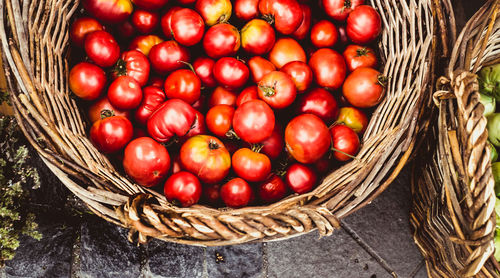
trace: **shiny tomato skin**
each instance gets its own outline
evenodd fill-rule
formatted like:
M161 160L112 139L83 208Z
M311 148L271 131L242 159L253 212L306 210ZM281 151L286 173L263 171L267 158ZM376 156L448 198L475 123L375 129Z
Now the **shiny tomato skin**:
M306 38L310 30L311 26L311 9L309 5L305 4L300 4L303 14L303 19L301 25L292 33L292 37L298 40L302 40Z
M358 134L362 134L366 130L368 123L368 118L364 112L354 107L342 107L340 110L339 115L336 122L344 125L354 130Z
M381 19L379 13L372 7L368 5L360 5L353 10L349 15L347 19L347 26L346 28L347 34L351 41L357 44L366 44L371 42L377 38L381 32L382 27L381 23Z
M331 137L332 137L333 153L334 158L340 161L347 161L353 158L343 154L346 153L350 155L354 156L358 153L360 145L359 139L356 133L350 128L344 125L339 124L334 126L330 129ZM337 150L344 152L342 153L335 150Z
M90 137L94 145L100 151L104 153L112 153L123 149L132 138L133 134L133 127L130 121L126 118L122 116L111 116L97 121L95 121L90 130Z
M173 72L166 78L164 86L166 96L170 99L174 99L175 98L183 100L189 104L193 104L197 100L199 99L200 95L201 82L197 75L193 71L186 69L180 69Z
M131 141L125 148L123 160L123 167L128 176L132 178L137 184L147 187L152 187L160 183L167 175L169 171L171 162L169 154L166 148L161 144L149 137L141 137Z
M286 196L287 190L288 189L284 181L280 177L276 175L272 175L272 176L263 182L258 185L258 193L260 200L267 204L276 202L282 199Z
M342 55L335 51L331 49L327 48L323 48L314 52L310 58L309 63L314 75L316 83L320 86L329 88L333 89L337 89L341 87L346 75L346 65Z
M362 46L356 45L348 45L343 54L344 58L346 62L348 70L351 72L358 68L365 67L375 68L377 65L377 58L374 51L370 48Z
M189 207L198 202L201 196L202 192L202 187L200 182L198 178L194 175L190 173L185 171L181 171L170 176L167 180L164 185L164 194L168 201L172 202L175 205L179 204L183 207Z
M256 83L257 83L261 80L263 76L271 72L276 70L276 68L273 63L259 56L254 56L248 60L248 65L251 72L252 78L252 80Z
M87 100L95 100L100 96L106 85L106 80L107 80L105 72L99 67L93 64L85 62L81 62L73 67L70 72L69 77L69 86L72 92L80 98Z
M112 73L113 78L117 78L119 76L126 75L131 77L137 81L141 87L146 85L146 84L149 79L150 68L150 64L148 59L142 52L135 50L132 50L123 52L114 69Z
M226 133L231 129L233 116L235 111L234 107L227 105L216 105L209 110L206 115L206 124L209 131L220 138L226 137Z
M140 86L138 82L130 76L120 76L112 82L108 89L108 98L111 104L116 108L126 110L133 109L139 106L141 102L143 94Z
M173 13L171 20L170 26L172 31L173 37L176 41L182 45L187 46L192 46L200 42L203 36L204 32L205 25L203 19L198 13L191 9L187 8L183 8Z
M242 62L232 57L223 57L216 62L213 69L214 78L219 84L229 89L237 89L243 86L247 81L249 77L249 70L247 66Z
M135 10L132 15L131 18L131 22L138 32L144 34L148 34L154 31L158 24L159 20L159 16L157 13L145 10Z
M311 41L314 46L318 48L331 47L335 45L338 40L338 32L336 26L331 22L326 20L321 20L314 25L311 30L311 36L310 34Z
M189 62L190 56L188 50L184 47L178 44L176 41L171 40L169 41L162 42L152 47L149 56L150 61L152 66L158 73L163 74L173 71L180 68L184 66L184 63L178 61Z
M133 6L130 0L83 0L82 3L85 10L94 17L100 21L105 23L116 24L125 21L133 11Z
M231 56L235 55L239 48L241 44L240 39L240 34L237 28L230 24L226 23L219 23L209 28L205 35L203 39L203 46L206 54L210 57L216 59L226 56Z
M173 38L171 26L171 19L173 14L177 11L181 9L182 9L182 7L176 6L172 7L161 17L160 23L163 33L167 39L171 39Z
M236 0L235 3L234 9L236 17L246 22L257 17L259 14L258 6L259 0Z
M343 94L347 101L357 108L367 108L372 107L380 103L384 97L385 91L382 81L382 77L381 73L374 69L370 68L358 68L347 77L342 87Z
M100 31L95 31L89 34L85 37L84 47L87 55L91 60L99 66L104 67L109 67L115 64L119 57L120 53L120 48L118 44L111 34L102 30L98 30Z
M277 40L275 44L271 50L269 54L269 60L279 69L289 62L296 61L307 62L305 51L297 41L291 38L282 38Z
M222 181L227 175L231 167L231 158L228 151L220 140L215 137L207 135L198 135L188 139L182 146L180 152L180 159L182 167L188 171L198 176L203 183L213 184Z
M129 47L130 50L137 50L143 53L144 55L149 56L150 50L156 45L163 42L163 39L155 35L145 35L143 36L138 36L132 40L132 41Z
M204 21L207 26L212 26L219 23L223 23L228 21L231 15L232 11L232 5L230 0L196 0L195 9L200 14Z
M302 93L306 91L311 86L313 79L313 73L310 67L306 63L299 61L294 61L286 64L279 70L285 73L290 76L296 87L298 93Z
M265 180L269 175L271 171L271 162L269 158L264 154L253 151L247 148L241 148L233 154L232 159L232 166L235 173L240 177L247 181L252 182L259 182Z
M263 145L261 151L261 152L265 154L271 159L277 159L280 155L281 154L284 147L284 143L283 136L281 129L276 125L275 128L272 133L271 136L259 143Z
M270 24L265 21L261 19L251 19L241 30L241 45L244 50L249 53L253 55L262 55L267 53L271 50L274 45L275 41L275 34L274 30Z
M297 104L297 110L298 114L310 113L315 115L322 119L326 124L330 124L336 119L339 114L339 108L337 102L332 94L326 90L322 88L315 88L301 96Z
M344 47L349 43L349 39L347 35L346 26L347 25L339 25L338 28L339 38L339 42L342 47Z
M226 205L227 206L233 208L238 208L243 207L249 204L253 197L253 193L252 189L248 183L244 180L240 178L234 178L225 184L221 187L220 192L221 198Z
M325 11L329 16L335 20L340 21L345 21L350 13L358 6L364 4L364 0L322 0L322 5Z
M148 132L152 138L161 143L168 142L173 136L182 137L188 133L196 119L197 111L187 103L179 99L170 99L165 102L159 107L155 111L149 118L147 122L147 126Z
M249 143L258 143L270 137L274 129L275 123L275 118L273 110L262 100L251 100L244 103L236 109L233 119L233 128L237 135L243 140Z
M259 0L259 11L262 15L264 19L265 18L273 19L276 30L281 33L285 35L289 35L293 33L301 25L303 18L303 14L301 8L299 4L296 0Z
M193 63L192 65L195 72L200 79L204 87L214 87L218 84L217 83L213 76L213 69L215 62L214 60L207 57L198 57Z
M236 102L237 94L232 91L226 89L222 87L216 87L212 94L211 94L209 98L208 103L209 108L211 108L217 105L226 105L235 106Z
M285 130L285 144L288 151L297 161L307 164L312 163L321 158L328 150L330 146L331 140L327 126L324 123L320 118L312 114L303 114L296 117L289 122Z
M143 96L142 101L138 108L136 109L135 114L135 120L142 125L146 125L149 118L159 106L165 102L166 98L164 91L160 88L153 86L148 86L143 88Z
M83 47L84 45L85 36L95 31L104 30L104 28L101 23L99 23L96 19L88 17L82 17L77 19L72 23L70 31L70 37L73 43L79 47Z
M107 97L103 97L92 103L88 110L88 117L91 123L93 123L101 119L101 114L104 110L108 110L112 112L116 116L122 116L128 119L130 119L130 111L126 110L120 110L112 106Z
M132 0L132 2L140 8L144 9L151 10L159 9L163 7L167 4L169 0Z
M202 135L207 133L207 128L205 122L204 115L200 112L196 110L196 115L195 120L192 126L186 135L182 136L179 141L184 142L188 139L194 136L198 135Z
M296 97L296 88L294 83L290 76L283 72L278 71L274 71L265 75L261 80L258 85L258 90L259 98L265 101L269 105L273 108L278 109L282 109L287 107L292 104Z
M244 103L251 100L255 100L259 99L258 95L258 91L257 86L251 86L246 88L238 95L238 96L236 100L236 106L240 106Z
M309 166L298 163L294 163L287 170L285 177L286 184L296 193L301 194L309 192L313 189L316 184L318 179L316 174Z

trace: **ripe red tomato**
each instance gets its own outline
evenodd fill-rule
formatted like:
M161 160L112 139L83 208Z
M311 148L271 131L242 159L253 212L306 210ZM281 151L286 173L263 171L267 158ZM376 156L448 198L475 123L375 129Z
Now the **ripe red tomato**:
M273 203L280 200L286 196L287 190L287 186L280 177L276 175L273 175L265 181L259 184L258 189L258 193L261 200L265 203Z
M236 100L236 106L239 106L248 101L253 100L259 99L258 95L258 91L257 86L252 86L245 88L238 96Z
M162 145L149 137L142 137L135 139L128 144L125 149L123 159L123 167L128 176L130 176L137 184L148 187L151 187L156 185L166 177L170 168L170 157L166 148Z
M332 166L332 164L328 156L328 153L320 159L318 160L312 165L310 166L320 175L325 175L329 173Z
M342 84L345 78L346 74L346 65L342 55L331 49L326 48L322 48L313 53L309 60L309 64L314 74L316 83L320 86L329 88L334 89L338 89Z
M317 48L330 47L334 46L338 40L338 33L337 29L333 23L329 21L325 20L321 20L314 25L311 30L311 36L310 34L312 44Z
M181 99L189 104L193 104L200 96L200 92L201 82L197 75L192 71L188 69L180 69L175 71L168 76L165 81L164 87L166 96L170 99Z
M164 79L158 76L151 76L148 83L147 82L148 86L153 86L157 87L161 89L163 89L164 81Z
M112 153L120 150L126 146L128 142L132 139L133 133L133 127L130 121L126 118L122 116L113 116L111 112L111 115L95 122L92 126L90 130L90 137L93 143L99 151L106 153Z
M73 43L79 47L83 47L85 38L86 35L99 30L104 30L103 26L99 23L96 19L88 17L82 17L75 20L71 26L70 33L70 37Z
M132 41L129 47L130 50L137 50L143 53L144 55L149 56L150 50L156 45L163 42L163 39L155 35L146 35L144 36L138 36L132 40Z
M213 76L213 69L215 62L215 61L209 58L205 57L198 57L193 63L193 68L196 74L200 79L202 83L205 87L215 87L217 84Z
M136 121L143 125L146 125L149 118L159 106L165 102L166 98L164 91L160 88L153 86L148 86L143 89L143 98L141 103L135 112L135 117Z
M163 74L167 73L180 68L184 66L184 63L178 61L189 62L190 58L188 50L171 39L170 41L162 42L152 47L149 56L150 61L152 66L158 73Z
M303 19L300 26L295 30L292 34L293 37L298 40L302 40L306 38L311 26L311 9L309 5L305 4L300 4L301 9L303 14Z
M116 27L117 31L117 35L122 38L129 39L133 37L131 36L134 36L136 32L136 30L135 28L129 20L128 20L121 23Z
M212 94L210 96L208 103L209 108L211 108L217 105L226 105L235 106L236 102L237 95L233 92L226 89L222 87L216 87Z
M261 19L251 19L241 30L241 44L244 50L253 55L262 55L270 51L274 45L275 41L275 34L274 30L270 24L265 21Z
M125 110L137 108L141 102L143 94L140 85L132 77L128 76L120 76L112 82L108 89L108 98L111 104L116 108Z
M322 4L326 13L335 20L340 21L345 21L350 13L354 9L358 6L364 4L364 0L322 0Z
M343 46L347 45L349 43L349 39L347 35L346 26L344 25L339 25L338 27L339 39L340 45Z
M214 78L221 85L229 89L236 89L241 87L247 82L249 75L249 69L244 63L237 59L232 57L223 57L216 62L213 69Z
M202 17L198 13L191 9L187 8L183 8L173 13L170 25L174 39L181 44L185 46L191 46L196 44L201 41L204 33L204 28L205 26Z
M197 0L195 6L196 11L201 15L204 21L207 26L211 26L220 23L227 22L231 16L232 10L232 5L230 0Z
M347 161L351 159L359 151L360 143L359 139L356 133L350 128L344 125L334 125L330 130L331 135L334 154L333 155L337 160L342 161Z
M271 72L276 70L276 68L273 63L259 56L254 56L248 61L248 65L252 74L252 78L255 83L257 83L261 80L263 76Z
M277 40L274 46L269 54L269 60L279 69L288 63L294 61L298 61L307 62L307 60L305 52L298 42L293 39L289 38L282 38Z
M211 184L222 181L227 175L231 167L231 158L228 151L220 140L215 137L206 135L197 135L187 140L182 146L180 152L180 159L183 168L199 177L201 181Z
M85 62L81 62L73 67L70 72L69 77L69 86L72 92L79 97L85 100L93 100L98 98L105 87L106 83L106 75L104 71L99 67L93 64Z
M257 17L259 13L258 8L258 6L259 0L236 0L235 2L235 6L234 8L236 17L237 17L241 20L245 21L245 22Z
M115 116L122 116L128 119L130 119L130 111L126 110L120 110L112 106L107 97L103 97L92 103L88 110L88 116L91 123L93 123L101 119L101 114L104 110L108 110L112 112Z
M353 129L356 133L361 134L366 130L368 124L368 120L366 114L362 111L356 108L352 107L341 107L338 118L336 121L337 123L342 124Z
M226 137L226 133L231 129L233 116L235 111L234 107L227 105L216 105L209 110L206 115L206 123L208 130L217 136L222 138Z
M253 197L253 193L252 189L244 179L238 178L234 178L222 186L220 190L220 194L223 201L227 206L233 208L237 208L245 206L249 204Z
M126 20L133 10L133 6L130 0L84 0L82 4L85 10L94 17L103 22L108 23L116 24Z
M162 17L160 23L164 36L169 39L173 38L171 26L171 19L173 14L177 11L181 9L182 9L182 7L177 6L171 7Z
M326 90L321 88L315 88L310 91L302 96L299 100L297 104L297 109L298 114L310 113L315 115L322 119L326 124L330 124L336 119L339 114L339 108L337 102L332 94Z
M263 100L273 108L277 109L281 109L287 107L292 104L296 97L296 88L290 76L283 72L278 71L274 71L265 75L261 80L258 85L258 91L259 97Z
M131 22L136 29L140 33L144 34L148 34L152 32L157 27L159 20L159 16L157 13L149 11L143 10L135 10L132 15L131 18Z
M296 87L298 93L302 93L307 90L310 86L313 80L313 73L310 67L306 63L299 61L294 61L288 63L281 68L280 71L285 73L290 76Z
M118 61L112 73L113 78L120 76L126 75L131 77L138 82L141 87L146 85L149 78L150 68L150 64L148 59L142 52L135 50L130 50L122 53L121 57Z
M283 149L284 145L283 135L281 129L277 126L279 125L275 125L275 128L272 133L271 136L261 142L262 146L261 152L265 154L271 159L277 159L280 155Z
M179 99L172 99L166 101L159 107L156 110L148 119L147 124L148 133L157 141L162 143L170 140L174 136L181 137L187 134L196 119L196 110L185 102Z
M312 114L302 114L291 120L288 124L285 131L285 141L288 152L298 161L302 163L312 163L321 158L328 150L330 146L331 140L328 129L322 120L318 117Z
M273 111L264 101L258 100L250 100L240 105L236 110L233 119L233 128L237 135L243 140L249 143L258 143L270 137L274 129L275 123L275 119Z
M220 205L221 200L220 191L221 185L219 184L212 184L214 185L209 185L203 186L202 195L202 199L206 202L214 207L216 207Z
M381 102L385 93L385 77L381 73L374 69L370 68L358 68L347 77L345 81L342 89L344 97L355 107L364 108L373 107Z
M274 22L275 27L277 31L283 34L288 35L293 33L301 25L303 18L303 14L301 8L299 4L296 0L260 0L259 3L259 10L263 17L265 19L270 22Z
M233 169L237 175L247 181L253 182L257 182L265 180L269 175L271 171L271 162L269 158L264 154L252 151L251 149L245 148L241 148L233 154L232 159L232 165Z
M204 115L200 112L196 110L196 115L195 120L193 124L187 134L181 137L179 141L184 142L188 139L194 136L198 135L202 135L207 133L207 128L205 122Z
M109 67L115 64L119 57L120 53L120 48L118 44L111 34L105 31L99 30L100 31L95 31L87 35L85 38L84 46L87 56L99 66L104 67Z
M372 7L368 5L360 5L353 10L349 15L347 19L347 25L346 29L348 37L356 44L366 44L371 42L376 39L379 35L381 31L381 19L379 13Z
M168 3L168 0L132 0L132 2L140 8L150 10L160 9Z
M188 207L198 202L201 196L202 191L202 187L200 182L197 177L190 173L185 171L181 171L170 176L165 183L164 188L164 194L168 201L175 205L184 207Z
M286 184L296 193L301 194L311 191L317 182L317 174L309 167L305 165L299 163L295 163L290 166L287 170L285 177Z
M219 23L209 28L205 35L203 39L203 46L206 54L212 58L220 58L226 56L234 56L240 47L240 34L237 28L230 24L224 23Z
M377 58L374 51L370 48L356 45L348 45L343 54L347 65L348 70L352 72L353 71L358 68L365 67L375 68L377 65Z

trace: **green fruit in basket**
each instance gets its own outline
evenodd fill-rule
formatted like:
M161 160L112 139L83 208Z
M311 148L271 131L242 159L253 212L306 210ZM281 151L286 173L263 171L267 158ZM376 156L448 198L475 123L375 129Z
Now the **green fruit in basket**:
M488 134L488 138L491 143L496 147L500 147L500 113L494 113L486 118L488 122L487 124Z
M479 79L480 93L495 97L497 101L500 101L500 64L496 64L496 65L485 67L480 70L478 77Z
M498 197L500 194L500 162L494 162L496 163L492 163L491 166L492 171L495 182L495 192Z
M484 116L488 116L494 113L496 108L496 102L495 98L484 94L480 94L480 98L479 100L483 105L485 108L484 112L483 113Z
M488 143L490 147L490 162L492 163L497 161L498 157L498 153L494 145L489 142L488 140Z

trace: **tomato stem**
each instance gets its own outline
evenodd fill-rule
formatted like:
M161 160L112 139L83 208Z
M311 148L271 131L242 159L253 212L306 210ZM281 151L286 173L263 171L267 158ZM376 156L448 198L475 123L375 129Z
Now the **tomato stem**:
M339 150L332 146L331 149L332 151L337 152L338 152L347 156L353 159L358 160L359 160L358 158L354 156L340 150Z
M274 16L270 14L266 14L261 17L271 25L274 23Z
M369 53L370 53L370 50L368 48L364 47L356 49L356 57L365 56Z
M102 119L103 119L114 116L115 115L113 110L103 109L105 110L101 110L100 117Z
M190 63L180 60L176 61L179 63L182 63L188 66L191 71L196 74L196 73L193 67Z
M256 144L252 144L251 149L253 152L260 153L260 152L264 146L265 145L258 143L254 143Z
M172 199L174 200L170 201L171 204L178 207L182 207L182 203L178 200L176 199Z
M265 97L271 97L275 95L276 93L275 87L276 83L274 86L264 86L260 85L258 86L263 92Z
M240 140L240 138L232 128L226 132L225 136L230 139Z
M208 144L210 150L216 150L220 148L219 144L214 140L210 140L209 142L209 146Z
M126 67L127 63L125 60L121 59L119 59L116 63L115 67L112 69L112 73L113 73L117 76L122 76L127 74L127 69Z
M350 0L345 0L344 2L344 6L342 7L341 12L342 13L346 10L344 9L348 9L351 8L351 4L352 5Z
M377 77L377 84L381 85L384 88L386 88L387 84L389 78L388 77L381 74L380 73Z

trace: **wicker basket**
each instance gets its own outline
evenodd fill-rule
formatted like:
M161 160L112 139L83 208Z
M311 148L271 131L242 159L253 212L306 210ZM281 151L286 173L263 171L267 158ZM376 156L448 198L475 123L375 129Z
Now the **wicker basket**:
M58 1L54 0L30 1L0 0L0 34L8 82L17 119L23 131L48 166L72 192L87 204L90 210L107 220L130 229L130 239L143 243L150 237L186 244L207 245L227 245L259 240L280 239L302 234L317 228L322 235L330 235L339 225L339 220L369 203L385 189L404 166L415 143L415 133L420 112L431 92L432 73L438 41L443 38L437 31L443 20L440 1L434 0L371 0L371 4L380 11L384 26L379 45L384 74L391 77L387 87L387 96L374 113L364 136L362 149L355 160L334 171L313 191L307 194L291 196L272 205L237 209L215 209L199 205L188 208L180 208L172 205L160 194L137 185L112 167L108 159L94 148L86 136L87 123L83 121L79 109L68 88L68 26L79 5L78 1L68 0ZM451 9L448 1L444 9Z
M429 277L500 277L498 265L492 255L494 250L495 213L494 208L495 201L494 184L490 164L490 151L487 141L486 119L483 115L484 107L479 101L478 82L476 74L483 66L500 62L500 0L490 0L471 18L456 41L445 76L438 79L436 92L433 98L438 109L432 130L433 136L429 136L420 161L415 164L412 190L414 199L411 214L411 222L414 229L414 238L426 260Z

